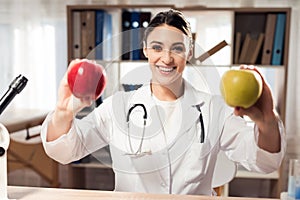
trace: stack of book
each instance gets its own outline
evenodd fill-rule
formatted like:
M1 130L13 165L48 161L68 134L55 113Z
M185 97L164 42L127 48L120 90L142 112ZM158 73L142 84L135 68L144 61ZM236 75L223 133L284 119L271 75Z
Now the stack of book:
M248 64L255 64L258 57L259 52L260 52L265 35L264 33L260 33L258 36L254 35L254 36L249 33L246 34L243 44L240 51L238 50L240 46L240 42L241 34L242 33L238 32L236 34L236 41L235 46L236 50L235 59L235 63L238 63L243 64L241 63Z
M85 58L101 60L107 60L111 59L112 55L112 50L110 40L112 36L112 15L103 10L87 10L85 11L75 11L72 13L73 21L73 53L72 58Z
M235 44L234 63L239 64L251 64L274 65L282 65L283 59L283 53L285 33L285 27L286 15L282 13L275 14L273 13L268 13L266 19L265 32L261 33L245 33L244 39L245 40L241 41L242 36L242 32L236 32L235 39ZM257 64L258 60L260 54L261 56L261 62Z
M144 34L144 30L148 25L150 21L151 17L151 12L132 11L124 10L122 12L122 60L142 60L146 59L144 55L142 50L143 46L142 42Z
M266 33L266 40L264 44L262 60L262 64L271 65L282 65L283 55L284 45L285 31L286 15L282 13L278 13L280 14L268 14L267 18Z

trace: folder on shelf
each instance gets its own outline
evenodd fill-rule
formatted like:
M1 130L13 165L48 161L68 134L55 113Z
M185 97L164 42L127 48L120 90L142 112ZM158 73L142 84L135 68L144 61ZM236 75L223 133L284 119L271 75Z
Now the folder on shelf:
M264 40L265 35L264 33L260 33L258 37L258 39L256 39L255 45L253 51L250 55L251 55L249 62L251 64L255 64L256 62L260 51Z
M130 33L131 25L131 13L129 11L125 10L123 10L122 13L122 52L122 60L128 60L130 59L131 49L130 51L131 37Z
M140 17L140 12L134 11L132 11L131 14L131 43L132 55L131 59L134 60L140 60L140 46L141 42L140 37Z
M143 52L143 46L142 41L144 37L144 32L145 28L147 28L149 23L151 19L151 12L141 12L140 15L140 34L139 32L140 36L140 60L145 60L146 58Z
M73 23L73 30L72 30L73 38L72 49L73 47L72 55L72 59L79 58L81 58L81 24L81 15L80 11L75 11L72 13Z
M247 33L245 37L244 42L243 41L241 52L239 57L239 61L238 63L240 64L245 63L246 59L247 53L251 39L250 33Z
M112 58L112 46L111 42L112 32L112 15L107 12L103 10L99 10L95 11L96 18L95 19L95 46L96 44L95 53L95 58L98 60L111 60Z
M286 15L282 13L278 14L277 15L276 26L275 30L274 41L272 57L271 65L281 65L282 63L284 40L285 34L285 29Z
M253 55L257 44L257 40L255 36L253 35L251 36L250 34L250 38L248 46L246 50L245 58L244 59L242 63L245 64L252 64L251 61L251 59Z
M235 64L239 63L240 48L241 46L241 32L237 32L235 36L235 43L234 62Z
M103 36L104 18L104 10L97 10L95 14L96 15L95 18L95 57L98 61L99 60L103 59L103 43L102 45L103 40Z
M262 59L261 64L266 65L270 65L271 63L271 58L272 54L274 37L276 22L276 18L277 18L276 14L268 14L267 17L266 21L265 34L265 38L263 48Z
M81 56L85 58L86 57L90 59L94 59L95 58L94 51L91 51L94 49L95 45L95 12L93 11L82 11L81 14L81 47L82 45L81 52Z
M104 12L104 16L103 33L103 46L102 44L103 52L103 59L106 60L112 60L112 39L111 41L112 35L112 16L108 12Z

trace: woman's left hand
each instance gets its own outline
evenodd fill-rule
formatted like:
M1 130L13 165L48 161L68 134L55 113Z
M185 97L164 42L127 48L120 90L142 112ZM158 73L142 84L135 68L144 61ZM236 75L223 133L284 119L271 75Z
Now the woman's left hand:
M252 66L247 66L243 65L240 69L250 69L256 71L261 76L263 84L263 88L262 93L260 97L254 105L246 109L239 107L235 107L234 114L238 116L242 116L246 115L253 121L254 121L257 126L259 131L259 135L258 144L261 148L266 150L270 152L276 152L280 151L280 137L278 125L278 115L276 111L272 94L271 90L268 84L263 76L256 67Z

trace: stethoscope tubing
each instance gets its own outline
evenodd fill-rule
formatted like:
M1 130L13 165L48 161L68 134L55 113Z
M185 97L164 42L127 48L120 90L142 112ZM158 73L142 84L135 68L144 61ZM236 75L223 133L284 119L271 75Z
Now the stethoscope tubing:
M147 117L147 112L146 108L144 104L139 103L137 104L133 104L128 111L127 115L126 120L128 127L128 140L131 152L132 153L127 153L123 154L126 155L130 156L134 158L138 158L146 155L150 155L153 153L150 151L152 150L143 152L142 149L142 145L144 140L145 132ZM144 112L143 118L144 122L142 136L138 149L135 151L133 150L130 133L130 115L132 112L136 107L142 107L142 108ZM204 143L205 135L205 130L204 125L202 112L200 108L200 105L197 105L196 107L200 114L199 116L199 120L201 127L200 143ZM169 171L170 181L169 194L172 194L172 178L171 174L172 174L171 162L169 153L168 152Z
M131 142L130 133L130 124L129 126L130 120L130 116L132 112L136 107L140 107L142 108L144 113L143 117L144 121L143 130L142 136L141 143L139 146L138 150L136 152L132 151L132 155L139 155L137 154L141 153L141 148L144 137L145 131L146 123L148 116L147 111L145 105L141 103L136 103L138 104L133 104L129 109L127 114L126 121L128 125L128 136L131 150L133 150ZM196 107L200 114L199 115L199 122L201 126L201 132L200 139L200 143L204 143L205 136L205 132L204 123L202 112L200 106L201 105L196 105Z

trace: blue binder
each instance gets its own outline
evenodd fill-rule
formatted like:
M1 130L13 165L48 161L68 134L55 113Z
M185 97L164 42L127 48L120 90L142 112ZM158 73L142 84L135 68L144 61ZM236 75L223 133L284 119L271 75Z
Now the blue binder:
M147 59L144 54L143 51L143 45L142 41L143 43L144 33L145 29L147 28L149 23L151 19L151 12L140 12L140 39L139 37L140 45L139 43L140 47L140 60L147 60Z
M282 13L278 14L277 13L277 18L275 31L273 49L272 60L271 64L274 65L281 65L282 63L283 52L285 33L285 28L286 18L286 14Z
M112 60L112 25L112 17L110 13L106 12L104 12L104 16L103 31L103 46L102 44L103 50L103 60Z
M129 11L125 10L123 10L122 13L122 60L129 60L131 56L131 49L130 51L131 45L131 36L130 32L131 26L131 14Z
M103 35L104 17L104 12L106 11L101 10L97 10L95 16L96 20L95 21L95 58L98 60L102 60L103 58L103 44L102 46L103 39Z
M132 58L130 59L135 60L140 60L140 25L140 13L138 12L133 11L132 13L131 11L131 40Z

